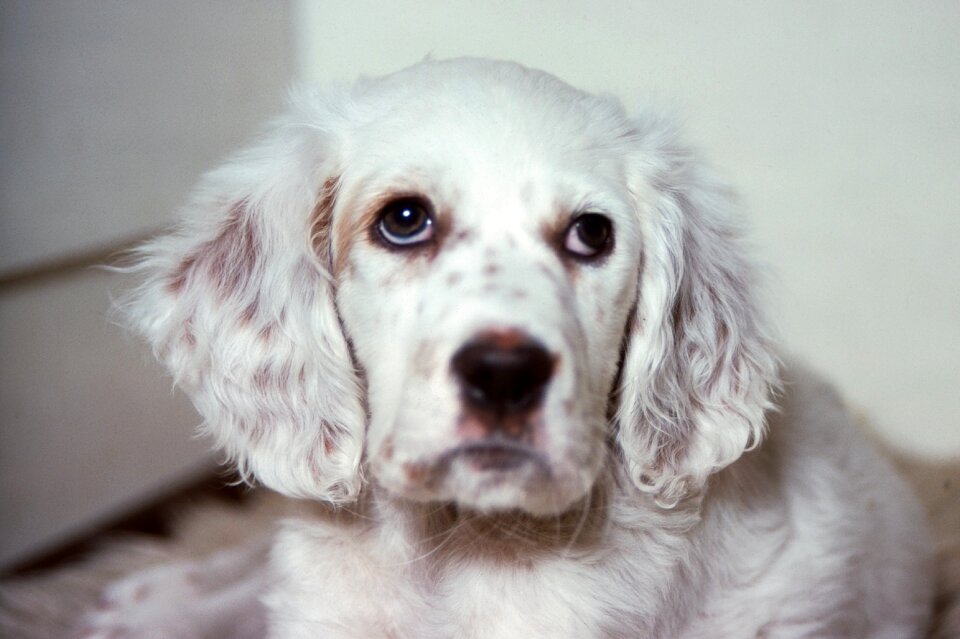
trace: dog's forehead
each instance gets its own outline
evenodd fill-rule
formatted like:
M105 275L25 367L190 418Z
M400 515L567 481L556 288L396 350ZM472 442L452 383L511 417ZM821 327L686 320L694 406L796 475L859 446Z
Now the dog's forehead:
M513 173L520 169L549 163L560 170L595 165L613 155L631 135L632 127L618 102L579 91L549 74L508 63L464 59L424 63L392 75L358 84L354 98L359 111L349 138L350 156L381 173L399 165L419 165L433 174L439 168L452 166L491 167Z

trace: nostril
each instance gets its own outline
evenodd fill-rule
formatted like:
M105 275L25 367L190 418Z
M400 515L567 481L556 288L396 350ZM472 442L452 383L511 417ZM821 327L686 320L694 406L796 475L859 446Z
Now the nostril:
M543 391L553 372L554 359L544 347L532 340L525 340L504 344L501 339L479 338L463 346L453 357L452 367L461 384L466 400L477 406L503 412L518 412L530 409L539 402Z

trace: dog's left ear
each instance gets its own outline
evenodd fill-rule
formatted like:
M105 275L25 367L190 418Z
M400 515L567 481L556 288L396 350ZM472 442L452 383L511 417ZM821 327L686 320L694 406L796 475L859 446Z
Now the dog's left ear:
M742 245L742 232L730 191L705 168L692 152L678 143L674 128L659 118L645 118L636 123L633 162L633 189L643 235L643 252L636 311L628 326L617 411L618 438L630 477L640 488L657 496L659 504L670 506L702 489L710 475L731 463L762 439L771 392L777 383L777 362L764 320L757 306L757 273Z

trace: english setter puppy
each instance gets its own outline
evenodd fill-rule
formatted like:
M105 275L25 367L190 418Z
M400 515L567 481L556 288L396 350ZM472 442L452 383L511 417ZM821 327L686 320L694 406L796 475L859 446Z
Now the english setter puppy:
M177 231L141 249L142 285L128 301L128 316L194 401L208 433L248 477L286 495L323 504L314 516L286 522L272 544L272 584L264 588L269 636L278 638L755 637L922 637L930 604L928 542L921 511L886 462L858 435L835 392L793 363L781 368L757 299L757 271L744 250L742 228L731 193L681 140L667 120L648 113L629 118L615 99L583 93L544 73L508 63L462 59L425 62L386 77L296 95L289 112L259 141L205 178Z

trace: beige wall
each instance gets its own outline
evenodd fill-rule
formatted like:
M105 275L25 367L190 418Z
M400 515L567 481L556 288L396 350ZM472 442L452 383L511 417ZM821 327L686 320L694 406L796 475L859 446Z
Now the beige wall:
M123 286L114 276L87 268L135 238L168 223L200 174L251 135L281 104L293 71L289 37L291 18L286 2L187 0L105 2L101 0L0 1L0 490L0 566L47 548L94 521L108 517L211 462L207 444L191 437L198 418L183 396L172 394L169 381L143 349L108 321L109 291Z
M678 112L693 139L739 188L755 230L756 243L775 276L772 294L786 346L838 381L853 404L865 410L886 436L904 448L932 455L960 454L960 148L960 3L925 1L794 2L787 0L720 1L478 2L456 0L391 3L357 0L350 3L300 1L301 76L313 81L387 72L423 58L473 55L513 59L551 71L579 87L617 94L632 109L650 101Z

